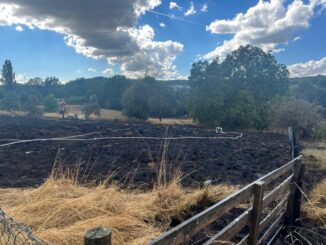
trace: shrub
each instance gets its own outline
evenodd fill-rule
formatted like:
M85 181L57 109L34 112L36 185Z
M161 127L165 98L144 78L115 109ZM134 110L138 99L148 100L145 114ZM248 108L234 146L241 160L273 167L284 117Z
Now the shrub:
M58 109L58 104L56 99L54 95L52 94L50 94L46 96L43 101L44 110L47 112L56 112Z
M86 119L88 120L91 114L93 114L99 116L101 115L100 111L101 107L99 105L97 97L94 95L93 95L89 97L89 102L85 105L84 106L82 110L85 116L85 120Z
M289 98L284 97L274 101L271 106L271 121L273 126L277 128L286 128L292 126L296 128L299 136L305 138L311 138L313 135L313 129L318 126L322 119L321 114L321 107L315 104L301 99Z
M318 139L316 140L325 141L326 139L326 122L323 122L318 125L318 126L313 129L313 138Z

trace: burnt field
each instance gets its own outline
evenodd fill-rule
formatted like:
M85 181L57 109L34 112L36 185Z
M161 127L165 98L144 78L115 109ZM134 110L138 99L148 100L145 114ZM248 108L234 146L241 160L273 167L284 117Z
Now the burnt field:
M5 144L17 140L64 137L83 135L70 140L31 142L0 147L0 187L23 187L40 185L51 173L55 160L62 166L76 168L77 163L81 164L79 168L79 177L88 181L103 180L109 175L121 183L149 186L157 179L157 170L162 159L166 160L166 171L168 175L179 167L183 173L182 182L183 186L197 186L208 179L212 179L214 183L247 184L290 160L290 144L287 136L273 133L244 133L242 138L234 139L238 134L234 133L228 133L224 135L231 138L216 138L217 134L213 131L194 126L171 126L153 125L142 123L132 123L93 121L63 120L46 120L23 117L0 117L0 144ZM188 137L189 135L194 138L188 138L168 140L157 139L156 137ZM117 137L104 139L102 137ZM92 140L96 137L102 139ZM131 138L133 137L146 137L144 138Z

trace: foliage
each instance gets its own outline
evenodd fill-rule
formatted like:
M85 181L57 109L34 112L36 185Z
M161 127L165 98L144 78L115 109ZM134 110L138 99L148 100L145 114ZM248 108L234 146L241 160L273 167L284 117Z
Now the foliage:
M308 138L312 136L313 130L321 121L322 119L320 112L322 107L313 103L300 99L292 98L283 98L274 99L275 101L271 103L271 118L272 126L279 128L288 128L290 125L296 128L300 136L304 138Z
M145 120L149 117L149 95L150 97L149 90L150 88L148 84L142 81L141 81L134 84L127 89L123 96L123 100L122 100L124 108L124 114L132 118L136 118L140 119Z
M43 101L43 104L45 112L56 112L58 109L58 105L57 100L53 94L50 94L46 96Z
M15 79L15 72L14 74L12 64L10 60L5 60L5 61L2 68L1 73L2 71L2 78L1 80L4 86L9 89L13 88L16 82Z
M317 103L323 106L324 107L326 107L326 76L314 76L316 77L312 77L294 78L290 79L290 91L292 96L309 101L313 103Z
M82 110L85 116L85 120L86 119L88 120L91 114L93 114L99 116L101 115L100 109L101 109L98 102L98 97L97 99L96 95L92 95L91 97L90 95L89 102L86 104L85 104Z
M326 122L322 122L313 129L313 138L321 141L326 141Z
M1 109L10 111L13 110L18 110L20 108L19 97L17 93L13 91L7 91L4 95L1 101L0 100L0 105Z
M228 55L222 63L217 59L210 63L206 61L200 61L193 64L189 78L190 86L190 98L189 105L191 114L196 122L210 126L220 126L228 128L251 128L262 129L268 127L266 111L267 102L276 96L287 92L287 81L288 72L285 66L278 64L273 56L269 53L265 53L261 49L250 46L242 47Z

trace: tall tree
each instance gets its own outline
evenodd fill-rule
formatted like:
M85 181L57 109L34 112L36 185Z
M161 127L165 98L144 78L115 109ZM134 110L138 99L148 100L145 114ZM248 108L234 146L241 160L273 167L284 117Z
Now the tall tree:
M286 66L277 63L275 59L270 53L266 53L259 48L248 45L232 52L220 63L217 59L210 63L206 61L193 64L190 77L190 105L191 113L195 120L200 123L212 126L218 125L229 128L255 128L259 129L267 127L267 102L278 95L282 95L288 91L288 73Z
M15 85L16 81L15 80L15 72L14 74L12 64L10 60L5 60L4 65L3 63L2 74L2 82L5 87L10 89L11 88Z

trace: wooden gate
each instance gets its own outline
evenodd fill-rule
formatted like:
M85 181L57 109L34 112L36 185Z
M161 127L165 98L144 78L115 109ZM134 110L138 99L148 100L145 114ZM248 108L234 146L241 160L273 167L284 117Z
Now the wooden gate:
M200 213L187 220L148 243L148 245L178 245L186 242L203 229L215 221L224 214L241 203L247 200L253 199L251 206L238 217L231 222L223 229L209 239L205 244L224 244L238 234L242 229L248 225L250 226L249 233L237 244L247 244L251 245L258 244L268 244L272 242L281 230L284 225L293 225L295 221L299 216L300 210L301 191L304 172L304 164L301 163L301 155L288 163L264 176L224 199ZM273 202L274 204L270 211L265 211ZM268 186L272 186L271 190L267 192Z

